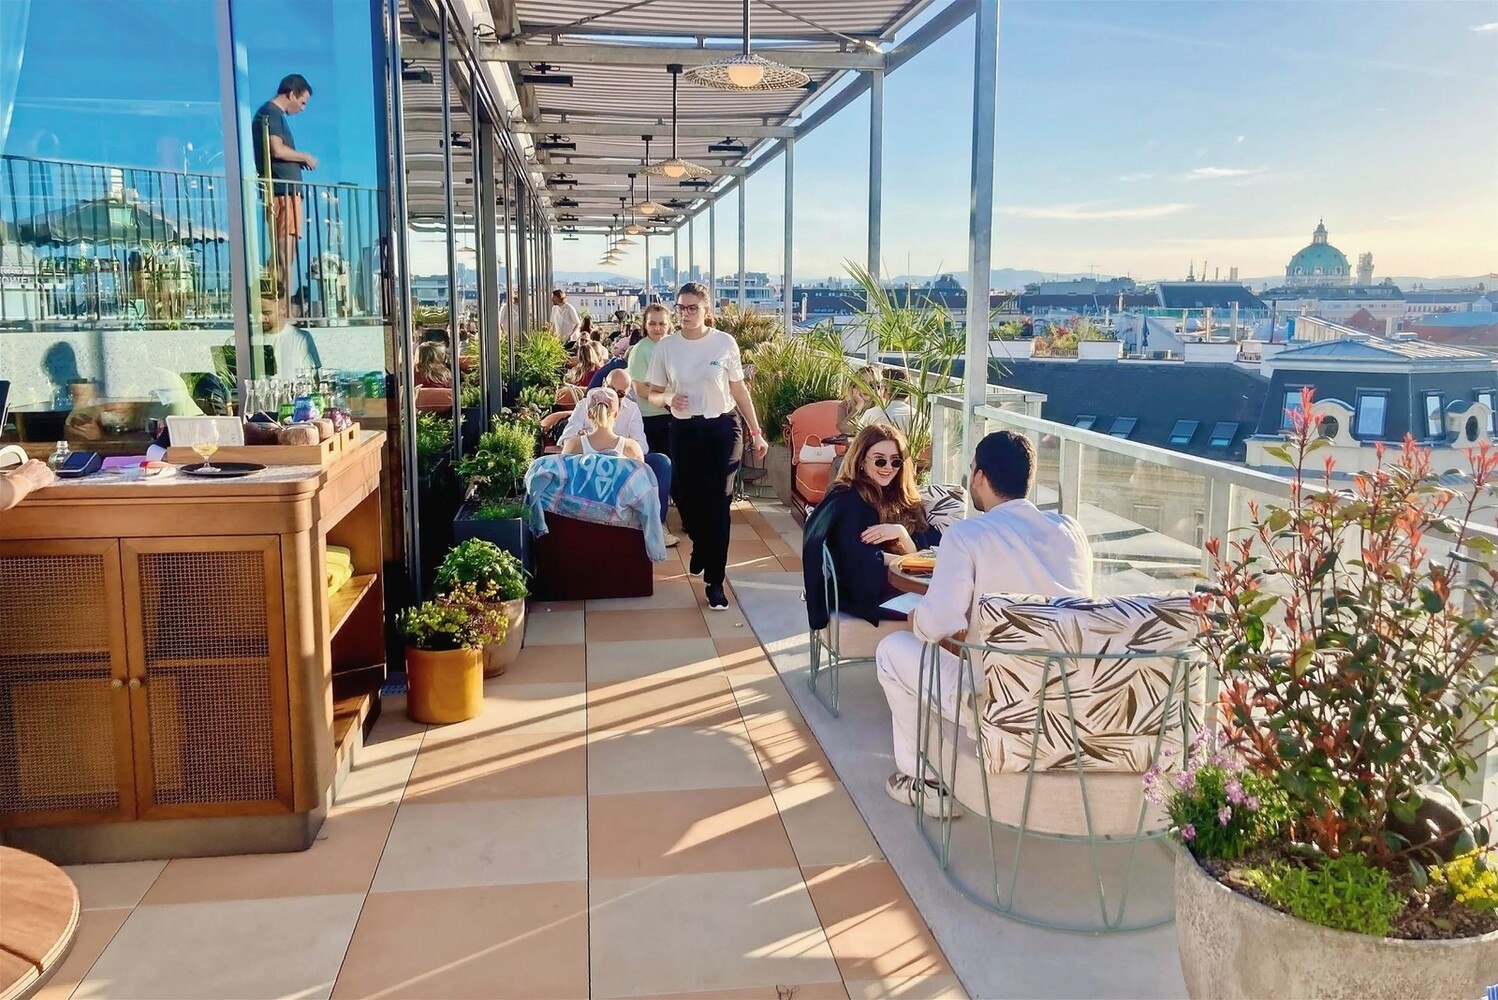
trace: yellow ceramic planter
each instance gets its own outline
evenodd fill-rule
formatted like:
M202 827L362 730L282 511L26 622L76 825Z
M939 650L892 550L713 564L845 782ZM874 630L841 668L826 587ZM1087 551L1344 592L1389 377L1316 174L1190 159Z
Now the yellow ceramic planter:
M478 649L427 651L406 647L406 661L408 684L407 713L415 721L428 724L443 724L459 722L476 717L483 708L483 652Z

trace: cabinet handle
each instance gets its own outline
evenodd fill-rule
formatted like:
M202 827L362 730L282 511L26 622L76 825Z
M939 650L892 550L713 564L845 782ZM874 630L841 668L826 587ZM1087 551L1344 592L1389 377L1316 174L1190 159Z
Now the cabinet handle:
M124 687L124 681L118 677L111 680L111 687L114 689L120 689Z
M142 681L138 678L131 678L128 683L129 688L132 690L138 690L142 685Z

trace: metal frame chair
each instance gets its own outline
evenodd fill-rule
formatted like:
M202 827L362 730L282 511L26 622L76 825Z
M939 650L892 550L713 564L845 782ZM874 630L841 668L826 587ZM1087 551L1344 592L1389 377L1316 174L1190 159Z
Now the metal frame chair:
M825 630L814 630L810 631L811 664L807 684L812 693L834 718L839 717L839 669L843 664L874 663L874 657L846 657L841 654L840 617L836 569L825 541L822 547L822 577L825 604L829 615L829 623ZM825 692L818 684L819 674L830 668L830 676ZM825 654L826 666L821 663ZM821 635L825 631L827 639Z
M1178 716L1183 748L1188 745L1197 724L1190 711L1191 669L1204 666L1188 649L1154 653L1066 653L1049 650L1019 650L948 640L946 649L958 652L960 663L957 719L948 720L941 714L941 670L934 669L941 647L927 643L923 650L918 686L923 695L917 727L917 763L924 776L956 786L964 712L971 710L971 741L976 744L977 770L982 786L983 816L973 818L987 821L991 881L980 888L968 884L952 870L951 844L954 794L941 795L940 815L931 831L923 808L927 782L916 781L915 824L952 886L977 905L1019 922L1055 930L1096 934L1151 929L1174 921L1174 913L1129 924L1125 921L1131 879L1141 843L1163 840L1169 829L1164 826L1146 828L1150 805L1142 796L1133 834L1128 836L1095 832L1093 810L1088 798L1086 770L1080 750L1074 751L1075 770L1036 771L1034 764L1045 713L1038 711L1031 735L1029 764L1025 772L1025 792L1018 826L994 820L980 709L976 698L962 698L962 692L976 692L973 658L990 651L1045 660L1039 690L1045 690L1054 677L1060 678L1073 748L1080 745L1067 660L1152 659L1173 661L1168 700L1151 753L1157 761L1174 714ZM1023 872L1022 861L1027 838L1088 845L1100 922L1093 924L1066 923L1016 909L1016 895ZM1036 777L1075 774L1087 832L1071 834L1029 829L1030 813ZM1099 856L1099 847L1127 845L1130 849L1115 908L1110 911L1109 894ZM1001 875L995 826L1017 834L1006 883Z

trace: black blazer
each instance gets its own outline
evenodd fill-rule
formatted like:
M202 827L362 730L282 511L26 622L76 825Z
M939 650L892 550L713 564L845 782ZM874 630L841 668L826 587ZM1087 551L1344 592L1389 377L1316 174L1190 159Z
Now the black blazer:
M887 573L883 559L883 549L863 542L860 537L863 531L880 522L878 514L854 489L835 484L817 506L805 525L803 536L803 571L809 627L815 631L827 626L831 614L824 598L823 567L823 544L828 548L836 571L839 610L875 625L884 620L899 620L906 616L879 607L886 598ZM938 544L941 536L939 529L930 527L911 536L919 549Z

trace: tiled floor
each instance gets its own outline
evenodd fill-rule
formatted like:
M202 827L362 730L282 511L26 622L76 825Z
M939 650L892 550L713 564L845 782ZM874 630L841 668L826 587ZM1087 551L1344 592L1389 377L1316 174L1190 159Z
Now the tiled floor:
M962 996L959 983L739 609L706 613L700 583L686 577L686 541L656 572L657 592L651 599L534 607L522 657L504 677L487 683L484 714L464 724L426 728L405 720L399 699L387 699L386 711L313 849L300 854L73 867L86 909L74 951L44 997L576 997L701 996L786 998ZM735 572L799 572L789 516L737 510L731 552Z

